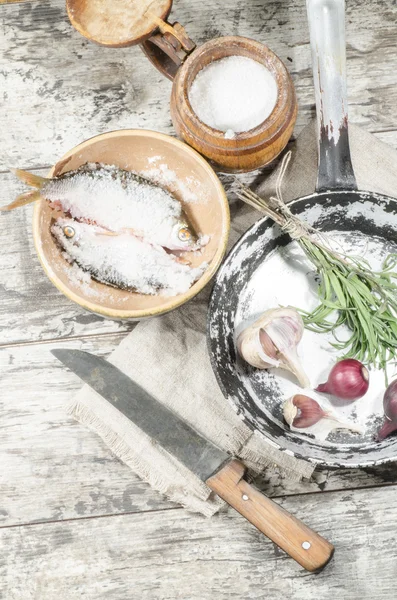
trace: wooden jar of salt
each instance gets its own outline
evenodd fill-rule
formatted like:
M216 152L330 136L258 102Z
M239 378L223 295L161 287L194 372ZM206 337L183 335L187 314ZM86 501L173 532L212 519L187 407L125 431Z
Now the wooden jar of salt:
M216 169L227 172L247 172L269 164L283 150L292 134L297 114L297 104L294 87L290 76L283 62L266 46L251 39L235 36L216 38L198 47L189 39L183 27L178 22L171 25L165 21L171 10L172 0L142 0L138 3L124 1L116 7L112 0L96 0L95 4L80 0L66 0L69 18L76 29L86 37L102 45L116 47L140 44L147 57L163 74L173 81L171 100L171 114L174 126L179 136L209 160ZM214 63L235 56L250 59L263 66L271 76L275 89L274 100L270 112L248 129L235 129L233 122L219 129L218 121L205 122L192 107L191 89L196 77ZM236 95L240 95L240 105L249 107L250 101L256 94L251 82L247 90L247 103L241 94L245 87L236 85ZM236 115L236 125L244 122L244 115ZM217 87L222 89L222 80Z

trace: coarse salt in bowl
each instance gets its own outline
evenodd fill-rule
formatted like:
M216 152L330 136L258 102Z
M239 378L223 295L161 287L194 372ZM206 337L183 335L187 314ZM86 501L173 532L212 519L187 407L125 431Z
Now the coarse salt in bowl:
M225 138L232 139L238 133L245 132L257 127L268 118L276 105L278 90L276 79L268 69L261 63L251 58L245 56L231 55L212 62L203 68L196 76L189 91L189 99L193 109L201 121L213 128L225 132Z
M52 177L77 168L83 164L95 162L110 165L137 172L171 192L183 204L183 209L195 230L200 234L208 237L208 242L200 252L185 253L193 268L207 262L209 264L203 274L185 293L174 296L146 295L116 288L97 282L75 265L70 265L55 242L50 230L55 215L46 200L40 200L35 206L33 224L34 240L38 256L47 275L54 285L70 299L86 309L109 318L118 319L137 320L155 316L168 312L190 300L207 284L218 268L225 253L229 230L229 209L227 199L221 183L208 163L195 151L182 142L161 133L142 130L121 130L100 135L84 142L67 153L51 170L48 176Z
M297 100L291 76L281 59L264 44L239 36L226 36L206 42L189 55L178 70L174 80L171 97L171 114L174 126L179 136L205 156L218 171L235 173L252 171L271 163L283 150L291 137L297 116ZM244 94L249 88L250 94Z

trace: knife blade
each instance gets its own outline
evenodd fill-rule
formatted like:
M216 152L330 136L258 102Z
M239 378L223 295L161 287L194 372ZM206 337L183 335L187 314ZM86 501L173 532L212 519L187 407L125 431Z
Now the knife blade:
M150 394L116 367L104 359L83 351L66 349L55 349L51 351L54 356L166 450L174 456L205 482L208 486L300 564L309 571L317 571L325 566L333 556L334 548L330 543L264 495L244 480L245 466L239 461L217 447L211 442L202 436L176 414L159 402Z
M205 480L230 457L227 453L222 451L195 431L190 426L162 404L154 399L149 393L109 362L101 358L83 351L64 349L52 350L52 354L93 389L102 396L161 446L184 464L201 479Z

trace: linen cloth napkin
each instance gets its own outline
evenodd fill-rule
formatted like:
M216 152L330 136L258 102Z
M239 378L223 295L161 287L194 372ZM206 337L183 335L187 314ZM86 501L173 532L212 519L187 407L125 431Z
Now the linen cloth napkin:
M286 476L297 480L310 477L314 468L312 464L279 451L262 435L249 429L238 416L220 391L211 367L206 345L205 331L209 289L205 289L194 300L167 315L139 323L108 359L164 404L176 412L198 431L219 447L238 457L256 474L269 466L275 466ZM73 399L68 408L68 412L99 435L114 453L141 478L170 499L195 512L210 516L219 510L224 504L205 484L172 456L164 450L102 397L85 385ZM397 152L358 127L351 126L351 148L359 189L382 192L391 195L397 195ZM314 192L317 170L317 145L314 120L302 132L295 142L290 145L293 155L283 182L283 196L286 201ZM260 218L259 212L235 202L232 206L232 223L229 247L233 244L250 225ZM278 171L277 167L265 181L252 186L264 197L273 194Z

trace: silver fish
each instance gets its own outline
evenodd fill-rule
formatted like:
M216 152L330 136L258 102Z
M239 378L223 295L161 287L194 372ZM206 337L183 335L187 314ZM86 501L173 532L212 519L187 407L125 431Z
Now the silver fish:
M51 232L58 244L64 251L68 261L76 264L98 281L118 288L135 291L145 294L161 294L171 296L186 292L197 279L201 276L207 267L206 262L195 269L185 264L172 254L167 252L161 246L154 246L132 235L125 233L115 236L106 235L107 231L95 225L79 222L69 218L58 218L51 227Z
M198 250L201 245L178 200L166 190L134 172L124 170L114 166L95 163L87 163L75 170L69 171L50 180L19 169L12 170L16 176L29 185L38 189L19 195L15 201L0 210L11 210L44 197L54 207L78 220L95 224L116 233L131 233L149 242L172 250L183 251Z

